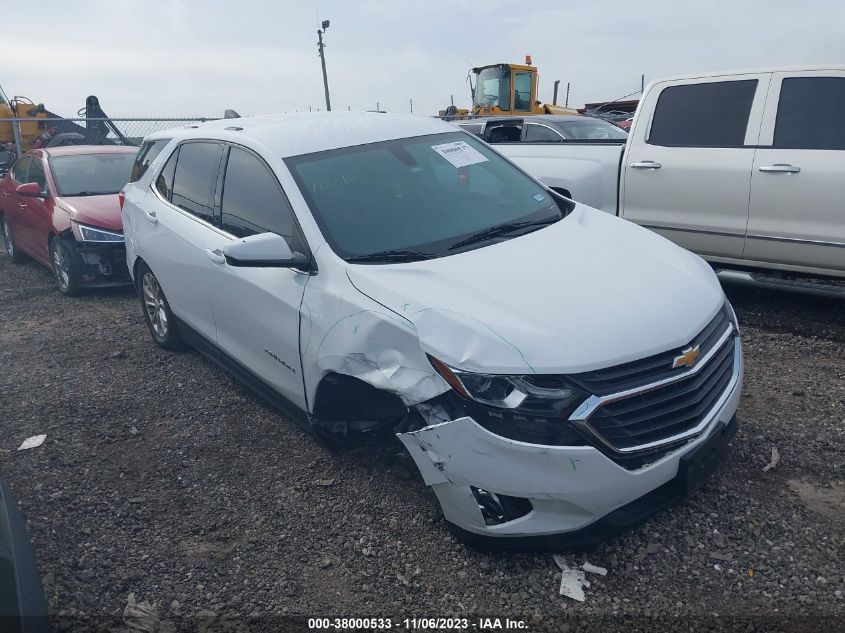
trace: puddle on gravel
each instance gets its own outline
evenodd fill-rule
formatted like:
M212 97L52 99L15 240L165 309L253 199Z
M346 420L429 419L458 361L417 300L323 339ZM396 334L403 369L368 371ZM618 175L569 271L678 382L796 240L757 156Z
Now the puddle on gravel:
M788 485L791 490L796 493L805 506L813 511L840 522L845 518L845 482L834 482L828 487L817 486L808 482L797 480L789 480Z

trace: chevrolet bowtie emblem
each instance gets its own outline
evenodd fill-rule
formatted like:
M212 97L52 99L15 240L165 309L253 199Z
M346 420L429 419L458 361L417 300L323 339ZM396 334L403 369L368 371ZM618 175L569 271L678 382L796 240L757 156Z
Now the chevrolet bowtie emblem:
M701 354L700 350L700 346L696 345L683 351L682 354L674 358L673 365L673 369L681 367L690 367L694 365Z

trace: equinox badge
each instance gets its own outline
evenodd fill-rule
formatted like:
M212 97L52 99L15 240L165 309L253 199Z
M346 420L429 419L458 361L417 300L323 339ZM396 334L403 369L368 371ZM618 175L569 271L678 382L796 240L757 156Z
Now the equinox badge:
M681 367L692 367L696 362L701 354L699 344L694 347L691 347L683 351L682 354L674 358L673 365L673 369Z

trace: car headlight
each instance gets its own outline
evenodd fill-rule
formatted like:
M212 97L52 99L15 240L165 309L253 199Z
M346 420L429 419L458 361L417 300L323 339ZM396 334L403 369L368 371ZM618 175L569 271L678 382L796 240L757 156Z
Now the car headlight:
M739 328L738 319L736 313L727 297L725 295L724 300L724 305L726 306L728 315L730 320L737 332L739 332Z
M473 373L454 369L435 358L429 356L431 364L453 389L459 394L486 406L556 416L565 416L590 395L567 381L563 376L551 375L508 375Z
M117 243L124 242L124 234L120 232L116 232L81 224L76 222L72 222L72 226L74 235L78 241L85 242Z

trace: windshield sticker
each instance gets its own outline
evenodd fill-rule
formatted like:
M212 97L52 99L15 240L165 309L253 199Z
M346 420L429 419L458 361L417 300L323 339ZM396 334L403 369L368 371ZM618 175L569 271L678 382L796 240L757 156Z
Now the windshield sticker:
M433 150L442 156L455 167L458 168L488 161L483 155L464 141L448 143L432 146Z
M544 195L540 193L538 193L533 196L533 198L538 202L542 202L546 199Z

